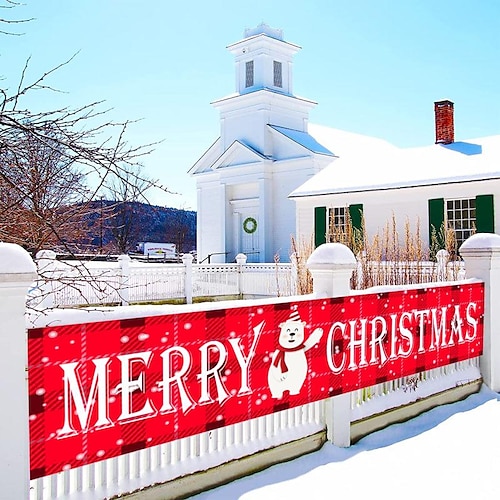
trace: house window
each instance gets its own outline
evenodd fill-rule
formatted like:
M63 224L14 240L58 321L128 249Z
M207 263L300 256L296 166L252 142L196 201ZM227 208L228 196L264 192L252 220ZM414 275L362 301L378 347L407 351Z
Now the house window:
M337 207L329 208L328 214L328 218L329 238L333 241L337 241L337 238L335 236L343 235L346 231L346 217L347 207L340 206L342 207Z
M246 64L246 82L245 84L246 88L251 87L254 85L254 61L247 61Z
M457 250L476 230L476 198L470 199L460 199L446 200L446 211L445 215L446 219L446 227L449 229L453 229L455 237Z
M274 86L282 88L282 63L277 61L274 61Z

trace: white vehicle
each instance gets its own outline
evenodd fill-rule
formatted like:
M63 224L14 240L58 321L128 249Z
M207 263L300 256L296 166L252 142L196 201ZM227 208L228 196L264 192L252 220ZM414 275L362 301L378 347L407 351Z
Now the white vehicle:
M143 242L139 242L136 247L136 251L141 254L150 258L158 258L167 259L176 257L176 245L172 243Z

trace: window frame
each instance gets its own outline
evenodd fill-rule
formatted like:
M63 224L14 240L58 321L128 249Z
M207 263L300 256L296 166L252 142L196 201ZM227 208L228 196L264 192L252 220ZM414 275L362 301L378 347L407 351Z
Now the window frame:
M347 215L349 210L349 206L336 206L327 208L327 224L328 234L331 237L333 229L338 230L342 233L345 233L347 225Z
M445 228L453 230L457 250L470 236L476 232L477 221L476 198L462 197L464 198L444 198L444 216Z

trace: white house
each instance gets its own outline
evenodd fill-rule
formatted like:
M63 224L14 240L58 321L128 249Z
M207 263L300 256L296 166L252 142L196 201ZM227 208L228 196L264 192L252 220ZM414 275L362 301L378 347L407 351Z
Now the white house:
M246 253L249 262L272 262L278 255L281 261L289 261L291 238L295 231L295 205L288 195L331 162L334 154L318 142L308 132L308 113L317 103L293 94L293 57L300 47L283 40L283 32L262 24L245 32L243 39L227 47L235 58L236 92L212 103L220 112L220 136L189 171L197 183L197 253L199 262L209 259L213 262L233 262L239 252Z
M428 245L433 226L438 232L442 225L454 229L458 246L474 232L500 232L500 224L495 216L500 209L500 135L460 141L454 140L454 104L449 100L434 102L436 143L425 147L400 149L386 144L368 149L359 148L358 154L341 154L325 169L290 193L290 198L295 200L297 208L297 236L310 238L313 233L316 246L325 242L327 229L333 217L342 223L347 211L351 213L354 225L359 227L363 215L368 238L380 233L386 223L394 217L401 235L407 220L414 229L418 221L424 243ZM321 136L315 135L326 147L336 152L335 134L325 130Z
M212 103L220 112L220 136L189 171L197 183L197 253L199 261L234 262L237 253L246 253L249 262L272 262L277 255L282 262L289 260L292 235L298 241L314 241L316 246L327 241L327 229L332 219L342 224L349 213L354 226L360 228L362 219L369 237L379 232L394 217L402 233L407 220L413 225L419 223L424 243L429 243L430 228L440 229L443 223L455 229L459 245L474 231L500 233L500 227L494 216L500 208L500 136L455 142L453 103L446 100L435 103L436 144L425 147L401 149L383 140L309 123L308 113L317 103L293 94L293 57L300 47L283 40L283 32L262 24L245 32L244 39L227 47L235 57L236 92Z

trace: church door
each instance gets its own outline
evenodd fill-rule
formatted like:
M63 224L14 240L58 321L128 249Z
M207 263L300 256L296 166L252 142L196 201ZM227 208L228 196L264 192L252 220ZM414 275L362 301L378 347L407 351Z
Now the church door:
M257 214L242 214L242 220L240 228L240 246L241 252L247 255L247 263L255 263L260 261L259 250L259 228Z

